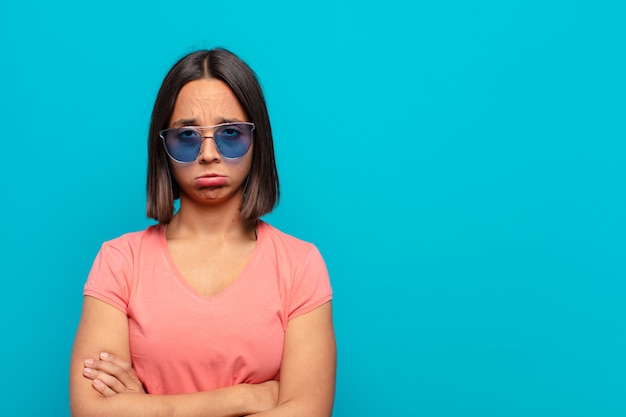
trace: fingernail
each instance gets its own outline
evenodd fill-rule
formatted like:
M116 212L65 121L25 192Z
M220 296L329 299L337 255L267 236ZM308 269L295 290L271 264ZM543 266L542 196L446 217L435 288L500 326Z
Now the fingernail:
M105 359L109 357L109 354L105 352L103 352L100 354L100 358L103 359Z
M88 375L92 374L93 370L89 368L84 368L83 373Z
M92 359L88 359L83 363L87 366L91 366L94 365L94 360Z

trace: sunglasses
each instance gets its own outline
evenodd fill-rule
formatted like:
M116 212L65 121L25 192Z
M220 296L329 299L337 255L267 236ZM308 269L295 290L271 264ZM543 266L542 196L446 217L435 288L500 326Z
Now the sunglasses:
M201 126L174 128L167 129L160 131L160 136L163 140L164 145L166 152L170 158L179 163L189 163L196 160L200 152L203 141L207 138L212 138L221 156L227 159L238 159L244 156L248 151L251 145L253 136L253 131L255 127L254 123L246 122L238 123L225 123L212 126ZM200 132L208 129L213 129L213 134L209 136L204 135Z

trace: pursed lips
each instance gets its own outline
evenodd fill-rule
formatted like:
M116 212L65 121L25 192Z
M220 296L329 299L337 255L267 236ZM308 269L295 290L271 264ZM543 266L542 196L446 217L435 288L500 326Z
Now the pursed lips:
M207 174L196 178L195 181L196 185L200 187L216 187L225 185L227 181L227 178L218 174L210 173L212 174Z

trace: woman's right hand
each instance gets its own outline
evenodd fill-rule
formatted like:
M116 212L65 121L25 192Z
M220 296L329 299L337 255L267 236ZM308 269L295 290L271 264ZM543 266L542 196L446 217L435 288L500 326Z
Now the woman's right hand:
M109 353L102 353L98 359L87 359L84 366L83 375L92 381L93 388L105 397L109 397L121 393L133 393L146 394L145 390L141 382L134 371L130 363L125 361L118 357Z

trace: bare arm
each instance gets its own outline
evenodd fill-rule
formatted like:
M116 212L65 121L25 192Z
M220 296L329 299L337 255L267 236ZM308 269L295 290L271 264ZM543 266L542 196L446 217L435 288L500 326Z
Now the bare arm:
M127 392L116 395L106 396L99 392L97 379L92 380L84 376L85 360L89 358L98 358L101 352L109 352L124 361L130 363L130 355L127 317L120 311L97 299L87 296L84 301L82 316L75 339L70 366L70 408L73 417L140 417L144 416L157 417L161 416L176 417L219 417L240 416L268 409L275 405L274 395L267 385L252 385L244 384L216 390L192 394L176 395L155 395Z
M281 371L281 376L278 406L270 410L253 415L257 417L278 417L282 416L315 417L331 417L334 398L336 370L336 346L332 320L332 313L331 302L328 302L312 311L289 321L287 328Z

